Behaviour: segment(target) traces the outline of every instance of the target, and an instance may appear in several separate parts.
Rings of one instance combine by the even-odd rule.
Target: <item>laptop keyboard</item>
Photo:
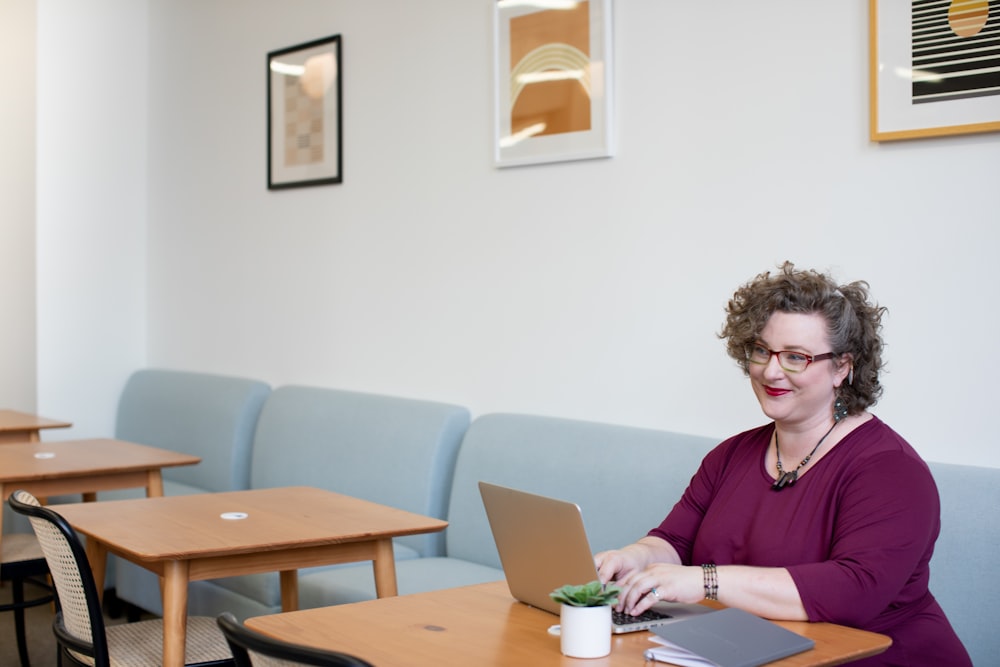
[[[630,615],[626,613],[612,609],[612,620],[615,625],[627,625],[637,623],[660,620],[661,619],[670,618],[670,615],[658,612],[651,609],[647,610],[641,614],[636,616]]]

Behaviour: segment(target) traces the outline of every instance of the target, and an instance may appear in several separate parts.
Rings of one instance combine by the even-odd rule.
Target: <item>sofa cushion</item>
[[[470,421],[467,408],[442,403],[318,387],[283,386],[273,390],[262,408],[253,442],[250,482],[252,489],[296,485],[322,488],[437,518],[445,518],[457,450]],[[193,614],[214,615],[227,610],[222,601],[239,617],[240,610],[255,610],[259,613],[272,613],[280,609],[280,589],[276,572],[191,583]],[[444,553],[444,536],[440,533],[400,537],[393,541],[397,562]],[[334,579],[357,581],[362,588],[369,581],[374,595],[372,567],[370,561],[302,571],[299,579],[322,577],[321,572],[345,570],[345,574],[330,574]],[[300,583],[300,599],[306,587]]]
[[[444,557],[427,557],[396,562],[398,594],[402,595],[503,580],[503,570],[467,561]],[[300,607],[305,608],[325,606],[371,600],[376,597],[374,581],[370,567],[358,566],[348,566],[323,572],[305,572],[300,577]]]
[[[548,417],[513,414],[493,414],[476,418],[463,441],[456,467],[446,535],[447,556],[494,567],[501,567],[478,489],[481,480],[574,502],[580,506],[593,552],[630,544],[659,524],[680,497],[707,452],[718,443],[715,439],[671,432]]]
[[[116,438],[199,456],[203,460],[198,465],[170,468],[163,471],[164,479],[208,492],[246,489],[249,485],[250,449],[258,416],[270,389],[268,385],[256,380],[201,373],[154,369],[136,371],[127,381],[119,401],[115,434]]]
[[[212,374],[156,369],[143,369],[131,374],[120,395],[116,423],[115,438],[200,456],[200,464],[163,469],[164,495],[177,495],[247,489],[249,485],[250,450],[259,412],[271,389],[266,383],[252,379]],[[147,610],[159,613],[162,608],[156,576],[137,565],[112,557],[108,560],[107,583],[115,587],[119,598]],[[101,499],[140,498],[143,492],[137,488],[99,494]]]
[[[300,485],[322,488],[437,518],[445,518],[457,450],[469,423],[468,409],[455,405],[333,389],[283,385],[272,392],[262,409],[253,444],[251,478],[252,488]],[[426,557],[443,553],[443,535],[437,533],[402,537],[398,541]]]
[[[944,610],[959,637],[966,647],[975,665],[995,664],[1000,652],[1000,633],[995,632],[996,619],[1000,618],[1000,598],[992,581],[997,547],[1000,543],[1000,519],[996,516],[1000,505],[1000,469],[934,462],[929,464],[937,485],[941,502],[941,531],[930,565],[930,590]]]
[[[683,492],[703,457],[717,443],[714,439],[661,431],[529,415],[495,414],[476,418],[463,438],[457,459],[446,530],[447,557],[400,562],[397,566],[398,587],[401,594],[502,580],[503,573],[477,484],[483,480],[575,502],[581,506],[593,551],[623,546],[637,539],[659,523]],[[320,606],[374,598],[374,584],[346,570],[306,575],[300,579],[300,599],[304,606]]]

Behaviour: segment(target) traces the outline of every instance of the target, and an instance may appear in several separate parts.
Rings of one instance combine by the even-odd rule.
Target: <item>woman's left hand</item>
[[[659,601],[684,602],[689,603],[697,602],[704,598],[703,574],[701,567],[658,563],[649,566],[642,570],[633,572],[614,583],[622,589],[615,609],[633,615],[639,615]]]

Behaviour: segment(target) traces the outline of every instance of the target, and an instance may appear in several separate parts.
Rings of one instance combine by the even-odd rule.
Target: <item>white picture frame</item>
[[[612,0],[495,0],[495,98],[496,106],[494,148],[495,166],[500,167],[610,157],[613,153]]]

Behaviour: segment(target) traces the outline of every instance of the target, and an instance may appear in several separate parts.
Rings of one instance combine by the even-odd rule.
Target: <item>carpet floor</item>
[[[46,604],[25,610],[28,652],[32,667],[56,667],[56,646],[51,627],[54,612],[51,604]],[[0,613],[0,667],[16,667],[20,665],[15,631],[14,614],[10,612]],[[0,603],[10,603],[12,594],[10,584],[5,582],[0,589]],[[39,588],[28,585],[25,589],[25,597],[30,599],[43,593]]]
[[[51,626],[54,613],[52,604],[45,604],[25,610],[28,651],[31,667],[56,667],[56,645]],[[0,613],[0,667],[20,667],[15,631],[14,614],[10,612]],[[10,584],[5,582],[0,588],[0,603],[10,602],[12,593]],[[113,624],[126,622],[125,614],[121,614],[111,617],[106,613],[105,620],[107,624]],[[30,599],[41,594],[41,589],[28,585],[25,590],[25,597]],[[143,618],[153,618],[144,614]],[[107,609],[112,604],[106,604]]]

